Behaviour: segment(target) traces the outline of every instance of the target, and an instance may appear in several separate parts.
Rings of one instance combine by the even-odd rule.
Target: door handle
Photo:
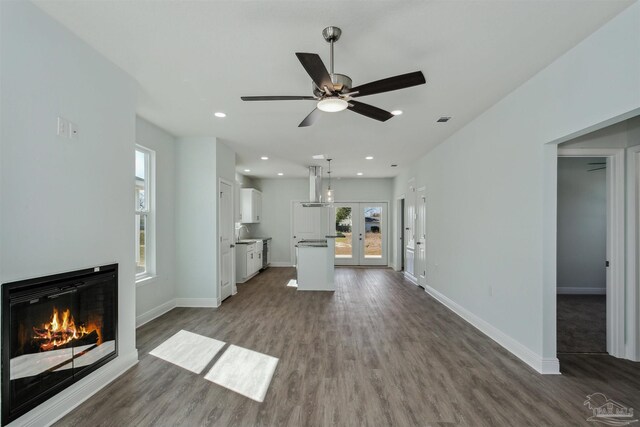
[[[417,245],[421,245],[421,242],[416,242]]]
[[[235,246],[236,245],[232,244],[231,243],[230,248],[234,248]]]

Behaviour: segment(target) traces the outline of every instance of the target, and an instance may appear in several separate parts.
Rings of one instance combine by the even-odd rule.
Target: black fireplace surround
[[[2,426],[6,425],[117,356],[117,306],[118,264],[114,264],[38,278],[2,284]]]

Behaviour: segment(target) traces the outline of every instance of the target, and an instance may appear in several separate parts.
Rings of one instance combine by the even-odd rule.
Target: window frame
[[[144,188],[145,196],[145,208],[140,210],[137,198],[135,199],[134,218],[139,215],[145,218],[145,271],[135,274],[136,285],[141,285],[156,277],[156,239],[155,216],[156,211],[155,196],[155,189],[156,179],[155,168],[156,162],[155,155],[155,151],[139,144],[136,144],[134,153],[140,152],[144,154],[145,158],[144,166],[145,168],[145,184]],[[134,191],[136,176],[134,167]],[[135,251],[139,250],[137,243],[136,245]]]

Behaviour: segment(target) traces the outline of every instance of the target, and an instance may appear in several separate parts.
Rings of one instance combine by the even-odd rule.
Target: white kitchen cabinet
[[[256,241],[258,242],[242,244],[240,243],[236,244],[236,283],[243,283],[257,274],[262,267],[262,241]]]
[[[258,223],[261,221],[262,211],[262,193],[256,189],[250,188],[241,188],[241,223]]]

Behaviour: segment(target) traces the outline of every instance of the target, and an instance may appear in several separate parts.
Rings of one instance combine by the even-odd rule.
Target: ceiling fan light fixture
[[[348,105],[347,101],[337,97],[330,97],[320,100],[317,104],[317,108],[325,112],[338,112],[347,109]]]

